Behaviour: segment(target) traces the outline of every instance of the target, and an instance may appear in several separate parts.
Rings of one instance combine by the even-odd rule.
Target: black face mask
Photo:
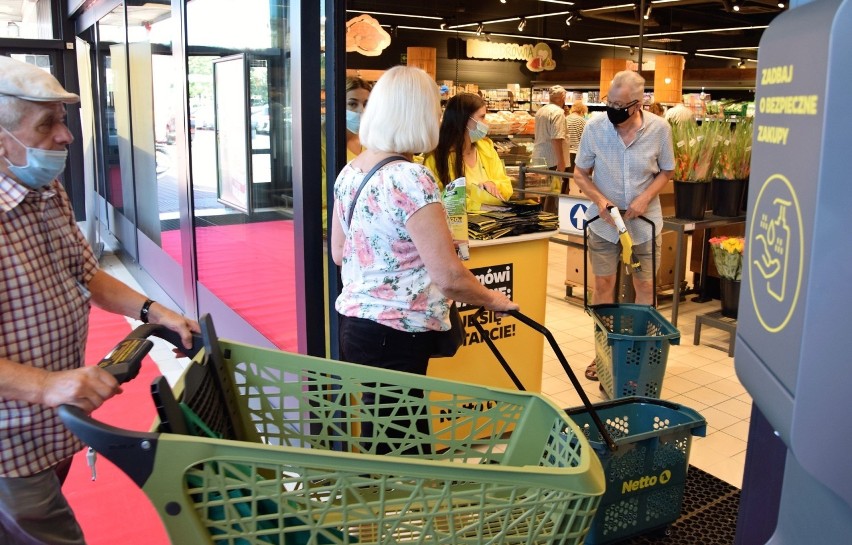
[[[618,108],[607,106],[606,111],[609,120],[613,125],[617,126],[626,121],[630,116],[629,109],[639,102],[635,101],[622,108]]]

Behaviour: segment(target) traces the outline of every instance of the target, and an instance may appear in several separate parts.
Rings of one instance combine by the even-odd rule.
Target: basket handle
[[[596,216],[584,223],[583,230],[583,261],[584,281],[583,290],[584,296],[583,301],[584,310],[590,314],[590,307],[588,303],[588,232],[589,224],[601,218]],[[656,227],[653,221],[644,216],[640,216],[637,218],[651,224],[653,247],[652,256],[652,291],[654,304],[650,305],[656,308],[657,288],[657,277],[656,254]]]
[[[561,364],[608,447],[612,452],[616,451],[618,447],[607,430],[578,380],[573,370],[570,366],[562,351],[552,334],[546,327],[518,311],[513,310],[506,313],[533,329],[539,332],[546,338]],[[514,383],[518,389],[525,391],[524,386],[483,328],[479,319],[486,310],[483,306],[473,316],[473,323],[480,335]]]

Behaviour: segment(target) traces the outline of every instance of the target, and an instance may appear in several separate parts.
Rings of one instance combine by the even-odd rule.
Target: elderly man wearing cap
[[[563,108],[566,100],[566,92],[563,87],[557,85],[550,87],[549,96],[549,104],[542,106],[535,114],[535,139],[533,157],[540,157],[544,159],[549,170],[565,171],[569,164],[569,151],[571,143]],[[562,185],[562,193],[568,193],[568,178],[565,178]]]
[[[97,260],[75,222],[68,195],[56,179],[64,169],[68,145],[74,140],[65,122],[65,104],[79,102],[78,95],[67,92],[52,75],[36,67],[0,55],[0,544],[84,544],[82,532],[60,489],[74,455],[83,445],[63,426],[54,408],[66,403],[90,412],[121,390],[113,376],[99,368],[82,365],[91,303],[111,312],[161,324],[179,333],[187,349],[191,346],[191,331],[199,331],[198,324],[147,298],[99,269]]]

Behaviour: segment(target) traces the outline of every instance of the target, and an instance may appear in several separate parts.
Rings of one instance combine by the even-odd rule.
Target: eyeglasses
[[[607,101],[606,104],[607,107],[616,109],[625,110],[630,108],[638,104],[639,100],[635,100],[625,105],[621,105],[617,103],[614,103]]]

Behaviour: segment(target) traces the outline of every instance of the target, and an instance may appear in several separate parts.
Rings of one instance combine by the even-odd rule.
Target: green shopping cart
[[[264,544],[294,545],[303,543],[582,544],[604,491],[603,468],[584,434],[559,408],[538,395],[472,385],[271,350],[217,339],[209,316],[201,319],[204,344],[173,391],[162,378],[152,385],[160,418],[152,432],[132,432],[100,423],[72,406],[59,408],[66,426],[129,475],[158,510],[173,543]],[[353,436],[350,431],[369,421],[379,437],[396,427],[390,455],[375,455],[376,443]],[[372,389],[385,405],[406,418],[384,419],[348,400]],[[131,379],[147,349],[135,347],[115,352],[134,356],[134,362],[111,360],[109,367],[122,368]],[[168,332],[148,328],[124,343],[149,344],[148,335],[169,337]],[[429,433],[421,433],[411,415],[429,420]],[[350,446],[347,451],[333,451],[330,445],[342,441]]]

